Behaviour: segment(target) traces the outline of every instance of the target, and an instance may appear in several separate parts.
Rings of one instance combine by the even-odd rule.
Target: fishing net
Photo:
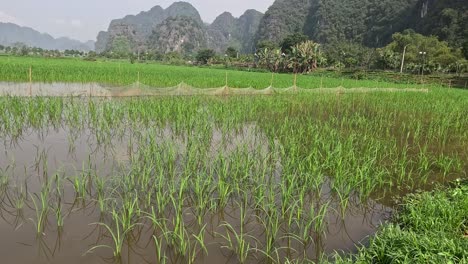
[[[125,86],[112,86],[95,83],[13,83],[4,82],[0,84],[0,96],[19,96],[17,97],[40,96],[58,97],[65,96],[102,97],[125,97],[148,96],[179,96],[202,95],[222,96],[235,95],[266,95],[281,94],[304,93],[334,93],[338,94],[351,93],[395,92],[428,92],[428,89],[414,88],[346,88],[342,87],[330,88],[318,88],[306,89],[295,86],[287,88],[277,88],[270,86],[264,89],[256,89],[251,87],[245,88],[234,88],[226,86],[215,88],[197,88],[182,82],[178,86],[160,88],[148,86],[138,82]]]

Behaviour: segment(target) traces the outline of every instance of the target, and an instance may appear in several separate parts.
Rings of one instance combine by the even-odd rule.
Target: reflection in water
[[[0,82],[0,96],[18,96],[22,97],[35,96],[100,96],[111,96],[112,94],[110,91],[101,85],[92,83],[87,84],[69,83],[10,83]]]
[[[143,128],[101,141],[91,129],[76,131],[67,127],[36,131],[32,130],[24,131],[20,137],[3,139],[0,149],[0,252],[3,263],[114,263],[113,253],[117,226],[123,228],[128,224],[134,226],[122,237],[121,259],[122,263],[156,263],[164,258],[170,263],[186,263],[193,257],[197,263],[237,263],[241,257],[238,253],[242,242],[248,253],[243,260],[247,263],[258,263],[266,260],[266,254],[281,261],[286,258],[311,259],[337,251],[354,251],[356,246],[375,231],[392,210],[370,200],[363,203],[352,196],[344,214],[340,213],[340,203],[331,187],[332,181],[324,177],[317,192],[307,194],[303,202],[285,205],[276,188],[283,182],[282,158],[278,141],[271,145],[256,124],[247,124],[240,129],[229,131],[216,127],[203,133],[177,131],[169,125],[161,128]],[[251,184],[249,177],[263,171],[272,189],[257,188],[260,193],[236,193],[229,189],[230,184]],[[185,184],[191,186],[182,199],[164,200],[158,196],[178,196],[170,191],[170,186],[179,186]],[[158,182],[154,179],[132,178],[146,172],[150,174],[164,173],[164,182]],[[223,176],[232,173],[251,175],[233,183]],[[135,190],[145,185],[152,185],[160,191],[136,194]],[[38,212],[44,212],[45,226],[38,232]],[[195,135],[208,135],[197,139],[208,144],[192,146]],[[193,173],[193,182],[183,182],[185,173]],[[232,194],[225,201],[219,190],[224,189]],[[135,204],[127,204],[127,196],[136,196]],[[194,255],[183,255],[178,251],[183,247]],[[112,210],[124,210],[122,216],[113,215]],[[57,227],[61,215],[64,222],[64,228]],[[47,186],[49,195],[44,198],[43,187]],[[126,216],[133,216],[134,222],[127,222]],[[215,185],[217,192],[208,191]],[[252,160],[266,161],[252,164]],[[230,172],[223,175],[222,168]],[[207,177],[194,177],[202,174]],[[228,160],[237,160],[227,164]],[[199,242],[203,241],[205,249]]]

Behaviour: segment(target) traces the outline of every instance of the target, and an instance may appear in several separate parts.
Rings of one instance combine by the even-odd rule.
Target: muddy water
[[[110,96],[111,94],[110,90],[106,88],[101,85],[92,83],[88,84],[66,83],[20,83],[0,82],[0,96],[19,96],[23,97],[32,96]]]
[[[89,252],[91,248],[97,245],[113,245],[106,229],[93,223],[109,221],[109,215],[102,215],[94,201],[76,202],[72,181],[67,180],[91,170],[100,177],[109,178],[126,170],[137,147],[133,145],[128,135],[114,138],[105,144],[100,144],[92,132],[87,129],[77,132],[67,127],[40,131],[25,131],[19,139],[3,138],[0,147],[0,164],[1,174],[7,177],[6,191],[0,192],[0,249],[1,263],[114,263],[112,252],[109,248],[99,248]],[[353,252],[357,244],[366,242],[367,237],[375,232],[379,224],[389,216],[391,209],[371,200],[363,204],[352,200],[343,220],[338,211],[338,203],[331,194],[329,184],[324,182],[318,204],[326,201],[330,202],[330,210],[325,219],[328,224],[324,234],[315,234],[311,243],[305,246],[294,240],[278,239],[280,245],[289,245],[293,248],[303,248],[309,258],[313,258],[323,253],[331,253],[335,251]],[[209,214],[205,217],[206,231],[207,257],[199,253],[196,263],[238,263],[236,257],[222,246],[227,243],[218,235],[227,232],[222,223],[228,222],[236,228],[240,228],[240,209],[234,204],[230,204],[221,214]],[[42,234],[37,234],[34,223],[36,214],[32,200],[37,198],[45,179],[52,179],[57,173],[63,180],[63,199],[61,203],[65,216],[63,231],[58,229],[53,213],[49,213],[45,230]],[[226,156],[238,146],[246,146],[258,150],[259,155],[267,155],[269,151],[264,137],[256,135],[254,125],[246,125],[242,130],[222,136],[219,130],[214,129],[209,151],[213,156],[223,152]],[[126,263],[157,263],[155,249],[152,239],[153,231],[148,221],[144,221],[131,233],[131,239],[124,245],[121,262]],[[259,218],[255,216],[256,212],[251,207],[247,213],[247,218],[244,224],[250,235],[261,240],[264,234]],[[157,140],[162,144],[168,140],[181,147],[176,150],[182,153],[186,151],[185,138],[172,136],[170,128],[163,128]],[[184,221],[189,228],[196,232],[195,220],[189,206],[184,212]],[[167,254],[170,263],[186,263],[185,259],[178,258],[170,249]],[[260,263],[265,260],[257,251],[248,259],[248,263]],[[15,208],[15,203],[23,194],[25,206],[20,209]],[[299,259],[303,253],[279,252],[283,256],[287,254]],[[282,228],[277,237],[281,237],[291,231]],[[51,207],[57,202],[51,198]],[[228,144],[221,143],[228,137]],[[278,163],[277,174],[281,171]]]

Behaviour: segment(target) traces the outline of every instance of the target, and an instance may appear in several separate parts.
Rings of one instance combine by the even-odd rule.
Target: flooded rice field
[[[70,137],[71,132],[67,128],[51,129],[39,133],[28,131],[19,139],[3,139],[0,156],[0,165],[3,169],[1,177],[8,177],[8,182],[2,185],[2,200],[0,228],[2,232],[2,258],[9,263],[91,263],[106,263],[113,257],[112,251],[101,248],[89,251],[95,245],[111,245],[113,241],[105,227],[96,224],[110,220],[101,210],[99,202],[107,203],[120,202],[121,197],[115,197],[108,188],[100,195],[96,185],[99,181],[107,182],[119,181],[118,177],[127,177],[130,172],[132,155],[138,155],[128,135],[101,146],[88,130]],[[243,229],[252,251],[252,259],[247,259],[247,263],[256,262],[266,256],[252,249],[265,242],[265,213],[260,208],[256,209],[254,198],[246,194],[246,201],[238,200],[226,201],[223,209],[216,208],[215,194],[211,192],[197,199],[206,199],[206,208],[198,208],[204,212],[197,212],[195,197],[186,197],[187,201],[179,201],[182,213],[181,220],[185,229],[187,243],[199,243],[195,241],[189,242],[192,234],[198,234],[201,228],[205,229],[204,242],[209,253],[205,256],[197,251],[196,263],[238,263],[234,255],[225,247],[227,240],[222,238],[231,230],[224,224],[230,224],[236,233]],[[292,245],[304,252],[296,252],[291,248],[291,255],[312,257],[337,250],[353,251],[355,243],[364,242],[366,237],[374,232],[379,224],[388,217],[391,209],[370,200],[365,205],[352,201],[342,220],[339,204],[332,196],[329,184],[326,179],[319,193],[312,199],[304,201],[309,209],[326,210],[317,214],[326,225],[322,230],[300,230],[308,233],[310,241],[303,244],[296,238],[287,236],[295,228],[278,227],[276,237],[278,246],[285,247]],[[150,218],[145,219],[144,205],[136,205],[134,221],[140,223],[131,231],[131,236],[122,249],[122,254],[127,263],[157,262],[155,252],[153,237],[159,230],[153,226]],[[256,137],[252,126],[247,126],[240,132],[231,134],[223,145],[219,131],[214,131],[208,156],[213,159],[220,155],[227,159],[245,147],[247,152],[256,153],[259,159],[267,158],[266,142]],[[178,156],[186,155],[187,144],[182,138],[172,138],[167,128],[162,131],[157,141],[163,152],[173,147]],[[37,212],[34,203],[40,203],[45,189],[49,192],[46,199],[49,211],[43,220],[37,220]],[[172,208],[160,215],[171,225],[176,217]],[[63,213],[63,228],[57,226],[57,208]],[[78,190],[76,181],[82,181],[83,197],[77,196]],[[36,234],[37,221],[44,221],[40,234]],[[279,184],[281,175],[278,170],[272,180]],[[165,256],[178,255],[168,249]],[[202,213],[201,226],[196,220]],[[203,177],[218,177],[214,173]],[[221,184],[213,179],[212,185]],[[279,161],[276,169],[281,171]],[[116,201],[107,201],[103,199],[116,199]],[[150,211],[157,207],[149,206]],[[108,198],[99,198],[103,194]],[[287,255],[286,250],[280,254]]]
[[[13,97],[0,99],[0,253],[5,263],[280,263],[291,261],[318,261],[338,253],[355,252],[359,245],[364,244],[391,215],[395,207],[394,197],[435,183],[466,176],[466,121],[453,109],[447,109],[451,119],[459,122],[448,136],[443,122],[428,122],[422,119],[411,124],[403,122],[407,116],[423,115],[426,104],[417,105],[418,111],[401,108],[378,109],[371,94],[368,98],[300,95],[296,98],[289,97],[227,98],[154,98],[132,99],[23,98]],[[434,114],[430,121],[443,121],[447,116]],[[393,101],[396,94],[383,99]],[[405,125],[394,121],[397,116]]]

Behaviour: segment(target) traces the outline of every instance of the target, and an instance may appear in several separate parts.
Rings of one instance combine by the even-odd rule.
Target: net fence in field
[[[335,93],[339,94],[350,93],[396,92],[428,92],[428,89],[416,88],[346,88],[342,87],[330,88],[312,88],[306,89],[295,86],[287,88],[281,88],[269,87],[262,89],[256,89],[251,87],[245,88],[234,88],[226,86],[215,88],[197,88],[182,82],[178,86],[160,88],[148,86],[138,82],[125,86],[111,86],[93,83],[20,83],[0,82],[0,96],[16,96],[20,97],[37,96],[59,97],[68,96],[99,97],[125,97],[148,96],[179,96],[202,95],[222,96],[233,95],[266,95],[281,94],[304,93]]]

